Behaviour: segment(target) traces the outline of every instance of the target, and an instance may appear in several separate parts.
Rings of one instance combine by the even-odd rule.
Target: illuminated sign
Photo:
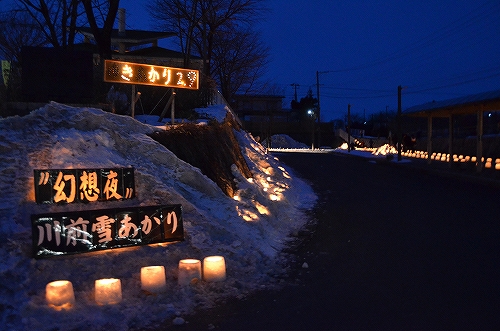
[[[36,202],[41,204],[54,203],[92,202],[99,201],[114,201],[118,200],[131,199],[135,197],[134,173],[134,168],[120,168],[118,169],[60,169],[34,170],[35,198]]]
[[[111,60],[105,60],[104,71],[104,81],[114,83],[136,84],[188,89],[197,90],[199,85],[199,70],[157,66],[146,64],[142,64]]]
[[[31,217],[32,225],[33,253],[36,258],[74,254],[117,248],[146,245],[165,242],[180,241],[184,239],[182,212],[182,205],[173,205],[150,206],[82,211],[32,215]]]

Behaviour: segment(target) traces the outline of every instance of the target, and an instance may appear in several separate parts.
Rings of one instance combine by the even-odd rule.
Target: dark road
[[[293,284],[278,292],[261,292],[241,301],[237,301],[186,319],[190,322],[180,328],[187,330],[473,330],[500,330],[500,206],[499,199],[500,187],[479,182],[444,176],[399,165],[381,164],[366,159],[332,154],[284,154],[275,154],[282,162],[294,169],[295,174],[309,181],[320,198],[313,215],[317,222],[310,235],[297,249],[297,262],[306,261],[310,268],[302,269],[300,263],[293,267],[296,273]]]

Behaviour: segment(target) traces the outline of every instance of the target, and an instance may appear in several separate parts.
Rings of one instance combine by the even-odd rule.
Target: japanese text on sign
[[[159,66],[111,60],[105,60],[104,75],[104,81],[107,82],[131,84],[136,84],[167,87],[176,88],[180,88],[197,90],[199,86],[199,70]]]
[[[134,172],[134,168],[121,168],[119,169],[60,169],[38,170],[34,170],[35,190],[35,198],[37,203],[65,203],[82,202],[109,201],[135,198]]]
[[[181,205],[166,205],[158,206],[137,207],[74,212],[32,215],[33,251],[35,257],[42,257],[73,254],[123,247],[145,245],[164,242],[179,241],[184,239]]]

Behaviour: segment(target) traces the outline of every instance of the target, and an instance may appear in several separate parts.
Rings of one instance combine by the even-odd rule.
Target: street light
[[[310,109],[308,111],[307,109],[307,114],[311,119],[311,149],[314,150],[314,143],[315,123],[316,115],[314,111],[315,110]]]

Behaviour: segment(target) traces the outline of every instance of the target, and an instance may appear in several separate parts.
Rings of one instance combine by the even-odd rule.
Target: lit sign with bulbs
[[[116,83],[135,84],[166,87],[175,88],[180,88],[196,90],[199,88],[199,70],[177,68],[127,62],[112,60],[105,60],[104,71],[104,82]]]

